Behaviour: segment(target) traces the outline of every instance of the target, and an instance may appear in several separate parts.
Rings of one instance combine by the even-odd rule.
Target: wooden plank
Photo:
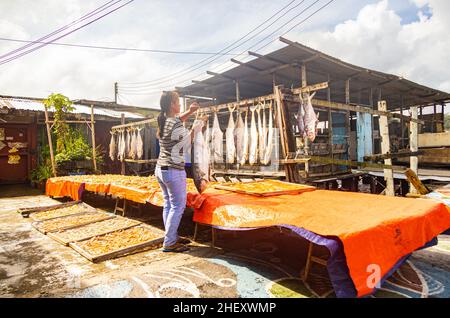
[[[48,210],[44,210],[32,212],[29,217],[34,221],[38,222],[42,221],[45,221],[62,217],[67,216],[73,215],[86,212],[97,212],[97,210],[83,202],[79,201],[76,201],[79,203],[75,204],[70,204],[65,206],[61,206],[57,208],[53,208]],[[56,210],[72,206],[74,205],[78,205],[80,206],[80,211],[76,213],[71,214],[52,218],[45,219],[43,220],[38,218],[39,211],[40,212],[44,212],[49,211]]]
[[[415,119],[411,117],[399,114],[386,111],[375,110],[370,108],[357,105],[351,105],[343,103],[334,102],[330,102],[325,100],[313,99],[312,103],[314,106],[327,108],[357,112],[368,113],[374,115],[385,116],[389,118],[397,118],[399,119],[403,117],[404,121],[409,122],[414,122],[420,124],[424,124],[424,120]]]
[[[420,180],[415,172],[411,169],[407,169],[405,172],[405,175],[410,183],[414,188],[416,190],[413,194],[410,189],[410,194],[412,195],[416,195],[418,194],[423,195],[427,194],[431,192]]]
[[[147,124],[152,123],[157,121],[157,118],[155,117],[153,118],[152,118],[140,121],[134,122],[131,123],[118,125],[111,127],[111,130],[113,130],[125,128],[131,127],[140,126]]]
[[[49,119],[47,107],[44,107],[45,119],[46,121],[47,135],[49,147],[52,170],[53,176],[55,177],[57,176],[56,169],[56,165],[53,150],[53,145],[51,133],[51,128],[49,123]]]
[[[87,240],[77,242],[73,242],[69,243],[70,247],[89,260],[94,263],[99,262],[118,257],[135,252],[137,252],[149,247],[153,246],[157,246],[161,245],[164,239],[164,232],[158,229],[149,226],[145,226],[141,224],[136,227],[143,227],[148,229],[156,234],[161,235],[161,237],[145,242],[131,246],[118,250],[111,252],[99,255],[93,255],[88,252],[82,248],[79,244]]]
[[[16,211],[21,214],[24,218],[29,217],[29,214],[36,212],[48,211],[61,208],[63,207],[67,207],[78,204],[83,201],[77,200],[79,201],[75,201],[64,203],[47,206],[35,207],[24,208],[20,208]]]
[[[94,108],[92,104],[91,107],[91,129],[92,147],[92,157],[94,169],[94,171],[97,171],[96,152],[95,132],[95,127],[94,112]]]
[[[369,161],[376,161],[386,159],[391,159],[405,157],[417,156],[417,155],[425,153],[422,151],[412,152],[408,151],[404,151],[402,152],[394,153],[380,154],[378,155],[364,156],[364,160]]]
[[[85,222],[75,225],[68,226],[54,229],[50,230],[46,230],[38,226],[44,222],[48,221],[49,220],[33,222],[32,226],[40,232],[44,234],[46,234],[52,232],[60,231],[84,226],[85,225],[97,222],[103,221],[108,219],[115,218],[116,216],[105,213],[98,212],[98,213],[105,214],[105,216],[101,218],[98,219]],[[81,212],[81,213],[65,216],[60,217],[51,219],[52,221],[58,219],[67,218],[76,216],[86,214],[86,212]]]
[[[118,227],[112,230],[100,232],[94,235],[90,235],[77,239],[73,239],[67,240],[61,236],[59,232],[61,232],[61,231],[48,233],[47,235],[56,241],[66,246],[67,246],[72,242],[82,241],[85,240],[90,239],[96,236],[99,236],[111,233],[116,231],[123,230],[137,226],[141,224],[142,224],[142,222],[135,220],[131,220],[135,222],[133,223],[135,224],[125,225],[127,226]],[[100,223],[103,221],[99,221],[99,222],[90,223],[93,224]],[[78,228],[81,228],[85,226],[91,224],[86,224]],[[116,219],[120,218],[125,219],[125,218],[117,216]],[[63,231],[62,230],[63,233],[68,230],[67,229]],[[106,221],[108,220],[103,220]]]
[[[450,131],[446,131],[448,132],[436,133],[430,133],[418,134],[418,146],[419,148],[426,147],[450,147]]]
[[[385,116],[380,116],[380,133],[382,140],[381,147],[382,153],[390,153],[390,141],[389,137],[388,118]],[[386,181],[386,188],[385,194],[388,196],[394,196],[395,194],[394,185],[393,172],[392,168],[388,169],[384,169],[384,178]],[[387,108],[386,101],[378,101],[378,109],[381,111],[386,111]],[[385,159],[384,161],[385,165],[392,165],[392,159]]]
[[[418,126],[416,123],[412,122],[410,124],[410,151],[413,152],[417,152],[418,150]],[[410,168],[417,176],[418,170],[418,157],[413,155],[410,159]],[[418,111],[417,107],[411,107],[410,109],[412,118],[417,118],[418,116]],[[416,188],[411,182],[410,184],[410,193],[414,194],[418,193]]]

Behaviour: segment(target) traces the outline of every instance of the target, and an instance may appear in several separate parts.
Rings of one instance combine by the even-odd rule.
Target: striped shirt
[[[163,131],[160,135],[159,144],[160,142],[160,151],[157,163],[160,167],[165,167],[165,166],[177,169],[184,170],[185,166],[184,154],[183,152],[189,145],[190,141],[188,132],[183,125],[179,116],[167,118],[166,120]]]

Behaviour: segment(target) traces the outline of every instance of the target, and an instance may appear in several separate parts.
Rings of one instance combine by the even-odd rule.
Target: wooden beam
[[[404,152],[391,153],[381,154],[368,156],[364,156],[364,160],[367,161],[377,161],[387,159],[391,159],[405,157],[409,157],[416,156],[424,153],[422,152],[424,151],[409,152],[411,151],[402,151]]]
[[[409,135],[410,143],[410,151],[413,152],[417,152],[418,150],[418,126],[415,122],[410,122],[410,137]],[[418,157],[413,155],[410,159],[410,168],[416,175],[418,172]],[[418,116],[418,112],[417,107],[411,107],[410,109],[412,118],[417,118]],[[418,192],[413,183],[410,183],[410,193],[415,194],[419,193]]]
[[[347,110],[357,112],[369,113],[374,115],[385,116],[389,118],[401,118],[402,116],[401,114],[392,113],[385,111],[374,110],[367,107],[360,106],[356,105],[350,105],[341,103],[324,101],[326,100],[313,99],[312,101],[313,105],[320,107],[336,109],[343,110]],[[420,124],[424,124],[424,121],[412,118],[408,116],[403,116],[404,120],[408,122],[414,122]]]
[[[96,151],[95,133],[95,129],[94,122],[95,124],[94,117],[94,107],[95,106],[91,105],[91,129],[92,147],[92,157],[94,169],[95,173],[97,170]]]
[[[121,162],[121,175],[125,175],[126,173],[126,169],[125,162],[123,159]],[[123,112],[121,115],[121,125],[119,126],[125,126],[125,115]],[[115,127],[117,127],[116,125]],[[114,128],[113,126],[112,128]]]
[[[55,159],[53,151],[53,145],[51,133],[51,128],[50,128],[48,112],[47,107],[44,107],[45,117],[47,130],[47,134],[49,146],[51,163],[52,167],[53,176],[56,177],[57,175],[56,168]]]
[[[138,126],[144,125],[150,123],[156,122],[157,120],[156,116],[155,118],[152,118],[140,121],[124,124],[125,120],[121,120],[122,124],[111,127],[111,130],[121,129],[124,128]],[[124,114],[122,114],[123,116],[124,118]]]
[[[389,135],[388,118],[385,116],[380,116],[379,123],[380,121],[380,133],[382,140],[381,146],[382,154],[386,154],[390,152],[390,142]],[[395,196],[393,173],[392,167],[391,169],[384,169],[384,178],[386,181],[385,195],[390,196]],[[378,109],[381,111],[386,111],[387,109],[386,101],[378,101]],[[385,159],[384,162],[385,165],[392,165],[392,159]]]

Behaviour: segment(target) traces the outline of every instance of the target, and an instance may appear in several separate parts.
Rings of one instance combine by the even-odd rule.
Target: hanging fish
[[[131,142],[131,138],[130,131],[129,129],[126,130],[127,134],[126,132],[125,143],[125,158],[128,158],[129,156]]]
[[[230,113],[229,118],[228,125],[226,131],[226,161],[231,164],[235,162],[236,151],[235,140],[234,141],[235,136],[234,133],[235,129],[235,125],[233,117],[233,113],[235,108],[228,107]]]
[[[248,158],[249,144],[249,140],[248,121],[248,109],[245,113],[244,125],[243,130],[243,140],[242,151],[242,155],[241,159],[240,164],[243,165],[245,164]]]
[[[239,111],[237,117],[236,125],[234,133],[235,138],[236,152],[236,156],[237,162],[239,165],[241,161],[243,156],[244,135],[244,122],[241,115],[241,111]]]
[[[308,139],[312,142],[315,140],[317,132],[317,126],[319,122],[318,117],[319,119],[319,113],[316,114],[312,105],[312,100],[315,94],[315,92],[312,94],[307,96],[307,101],[304,106],[305,110],[304,118],[305,132]]]
[[[131,138],[130,136],[131,141],[130,142],[130,146],[128,154],[129,158],[134,159],[135,159],[136,155],[136,136],[135,131],[134,129],[131,133]]]
[[[263,164],[267,165],[270,161],[270,158],[272,154],[273,142],[273,124],[272,101],[269,106],[269,117],[268,132],[267,143],[265,149],[264,159]]]
[[[255,115],[255,110],[259,107],[257,106],[252,106],[250,109],[251,113],[251,118],[250,135],[250,139],[249,160],[249,165],[253,165],[258,162],[257,161],[258,157],[258,138],[259,140],[258,132],[256,124]]]
[[[194,135],[191,151],[191,162],[192,176],[196,187],[199,193],[202,193],[206,188],[208,184],[209,178],[209,165],[210,157],[208,151],[208,147],[206,143],[206,139],[202,131],[203,126],[205,121],[197,119],[193,123]]]
[[[258,151],[259,161],[263,163],[266,143],[266,138],[265,134],[266,130],[265,125],[265,119],[264,108],[262,104],[259,104],[256,110],[257,114],[258,122]],[[263,120],[261,123],[261,111],[262,109],[263,116]]]
[[[120,132],[119,141],[119,147],[118,159],[121,161],[123,161],[125,157],[125,150],[126,146],[125,141],[125,130],[123,130]]]
[[[116,152],[116,144],[115,131],[111,131],[111,138],[109,148],[109,156],[113,162],[115,160]]]
[[[144,146],[141,134],[140,131],[144,128],[138,128],[136,134],[137,132],[136,149],[136,154],[138,159],[140,159],[143,157],[144,151]]]
[[[217,163],[222,163],[223,161],[223,133],[220,128],[219,122],[217,114],[217,110],[214,115],[214,119],[213,124],[211,135],[212,135],[213,157],[213,161]]]
[[[300,99],[300,102],[298,111],[294,118],[296,118],[299,132],[301,138],[303,138],[306,136],[304,118],[304,99],[302,98],[302,94],[299,95]]]

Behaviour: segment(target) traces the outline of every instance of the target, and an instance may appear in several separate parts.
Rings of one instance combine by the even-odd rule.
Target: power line
[[[215,56],[211,56],[211,57],[204,59],[197,63],[191,66],[181,70],[154,80],[137,82],[125,83],[121,84],[122,87],[137,85],[135,86],[154,86],[150,83],[156,84],[165,82],[170,81],[170,79],[180,74],[186,74],[186,72],[192,69],[199,69],[194,67],[201,65],[203,66],[207,64],[202,64],[204,63],[213,58]],[[238,43],[244,39],[265,24],[284,10],[297,0],[293,0],[283,7],[270,17],[246,34],[223,49],[218,53],[222,53],[234,45]],[[226,52],[227,53],[231,52],[235,48],[232,48]],[[207,65],[208,64],[212,62],[211,60]],[[253,35],[250,39],[254,37]],[[246,41],[242,42],[245,43]]]
[[[326,7],[331,4],[335,0],[331,0],[326,3],[326,4],[322,6],[307,17],[301,21],[297,23],[282,34],[280,36],[282,36],[288,33],[300,25],[308,20],[313,16]],[[143,92],[130,93],[126,93],[124,94],[131,95],[148,95],[155,94],[161,91],[161,88],[160,90],[156,90],[145,93]],[[277,40],[279,36],[278,35],[277,37],[269,42],[263,46],[258,48],[256,51],[257,51],[263,48]],[[312,5],[316,4],[316,3],[321,0],[316,0],[314,3],[302,11],[303,12],[304,12],[309,9]],[[282,26],[282,27],[286,26],[289,22],[293,21],[295,18],[289,21]],[[166,86],[168,87],[164,87],[164,89],[168,89],[172,87]],[[259,41],[255,46],[261,42],[263,41]],[[298,17],[299,15],[295,16]],[[277,29],[278,30],[282,28]]]
[[[69,28],[75,24],[89,18],[98,11],[100,10],[100,11],[105,9],[115,4],[115,3],[110,4],[116,0],[114,0],[106,3],[92,11],[89,12],[76,20],[75,20],[64,26],[38,39],[37,41],[42,41],[48,38]],[[28,44],[26,45],[18,48],[5,54],[0,56],[0,60],[1,59],[14,54],[23,50],[24,50],[29,47],[33,45],[32,44]]]
[[[321,0],[317,0],[307,7],[293,18],[282,25],[270,34],[264,38],[260,40],[244,51],[234,57],[235,58],[236,58],[247,52],[255,47],[259,44],[264,41],[270,37],[300,16],[301,15]],[[264,46],[256,50],[257,51],[276,41],[277,37]],[[300,23],[295,25],[297,26],[310,18],[310,16],[301,21]],[[216,70],[216,72],[220,72],[224,70],[224,68],[223,68],[219,70]],[[315,12],[317,12],[321,10],[321,8],[317,11]],[[222,64],[222,65],[218,65],[220,66],[224,65],[225,63]]]
[[[50,42],[50,43],[55,41],[61,38],[71,34],[82,28],[83,28],[89,25],[110,14],[118,10],[124,6],[134,1],[135,0],[129,0],[129,1],[115,8],[100,16],[96,17],[92,14],[93,13],[88,14],[91,18],[93,15],[95,19],[83,24],[79,27],[72,30],[48,42]],[[49,45],[47,44],[43,44],[36,47],[30,49],[26,51],[14,56],[0,62],[0,65],[7,63],[16,59],[20,57],[28,54],[35,51],[44,46]],[[111,5],[110,4],[107,8],[111,6],[120,2],[122,0],[120,0]],[[105,10],[106,9],[101,9],[98,13]],[[80,18],[79,20],[84,20],[84,18]],[[11,52],[6,54],[6,55],[10,55]],[[51,33],[59,33],[55,31]],[[29,44],[23,47],[29,46],[31,45]],[[16,52],[22,49],[17,49]],[[94,12],[98,10],[97,8]],[[45,38],[49,36],[48,34]],[[108,2],[109,3],[112,1]]]
[[[179,54],[202,55],[216,55],[214,54],[223,55],[234,55],[237,53],[225,53],[209,52],[187,51],[157,50],[159,49],[144,49],[134,48],[118,47],[98,46],[78,44],[61,43],[57,43],[37,41],[21,40],[17,39],[5,38],[0,38],[1,41],[5,41],[25,43],[42,44],[47,44],[59,46],[76,47],[85,48],[100,49],[109,50],[132,51],[145,52],[156,53]]]
[[[316,0],[313,4],[304,9],[299,13],[292,18],[291,18],[285,23],[270,34],[262,39],[263,40],[272,35],[276,32],[278,31],[289,23],[296,19],[312,6],[321,0]],[[142,87],[140,88],[133,88],[121,89],[122,92],[127,93],[127,92],[132,95],[131,93],[139,92],[140,93],[144,91],[149,89],[153,89],[153,87],[146,88]],[[258,34],[267,29],[271,26],[276,22],[280,20],[283,16],[285,16],[287,12],[281,16],[279,17],[268,26],[258,33]],[[261,42],[261,40],[255,44],[251,46],[241,53],[235,56],[238,56],[242,54],[255,46]],[[295,8],[302,4],[305,0],[302,0],[301,2],[294,7]],[[192,73],[193,71],[198,69],[202,67],[203,66],[199,67],[198,67],[187,73]],[[203,70],[202,72],[195,75],[194,78],[203,74]],[[176,84],[186,82],[186,80],[182,80],[184,81],[176,82]],[[167,86],[163,89],[167,89],[171,87],[172,86]],[[241,45],[246,43],[244,42],[238,46],[237,47],[243,46]],[[218,58],[213,59],[211,62],[218,59]],[[211,63],[206,63],[208,64],[202,65],[204,66]],[[219,65],[220,66],[224,64]]]

